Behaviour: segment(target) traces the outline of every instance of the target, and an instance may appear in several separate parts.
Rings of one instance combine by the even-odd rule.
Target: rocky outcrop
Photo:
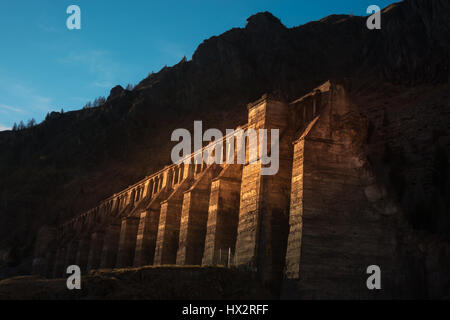
[[[449,58],[450,46],[448,40],[450,36],[450,3],[442,1],[411,0],[389,6],[382,11],[383,25],[381,31],[375,34],[370,44],[366,49],[369,56],[371,56],[370,64],[375,64],[382,74],[384,78],[396,83],[410,84],[447,82],[449,78]]]
[[[110,90],[110,94],[108,98],[109,101],[116,98],[122,97],[125,93],[125,91],[122,86],[118,85],[116,86]]]

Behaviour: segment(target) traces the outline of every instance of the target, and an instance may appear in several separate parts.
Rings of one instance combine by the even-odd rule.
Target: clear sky
[[[81,109],[83,105],[99,96],[107,97],[111,88],[116,85],[136,84],[153,71],[157,72],[166,65],[170,66],[178,62],[185,56],[190,59],[197,46],[205,39],[222,33],[234,27],[245,27],[247,17],[257,12],[270,11],[288,27],[296,26],[336,13],[366,15],[366,8],[374,3],[382,8],[396,1],[390,0],[230,0],[176,0],[70,0],[16,0],[12,1],[0,0],[0,131],[11,128],[14,122],[34,118],[40,123],[50,111]],[[67,7],[74,4],[81,8],[81,30],[67,30],[66,21],[69,16],[66,12]]]

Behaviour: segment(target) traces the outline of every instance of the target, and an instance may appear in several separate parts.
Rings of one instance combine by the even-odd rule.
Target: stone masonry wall
[[[391,277],[395,263],[394,252],[396,244],[393,231],[393,222],[381,191],[376,184],[364,151],[364,145],[367,129],[366,120],[359,113],[358,109],[348,100],[344,85],[337,85],[332,88],[329,104],[298,140],[295,141],[290,214],[290,232],[287,256],[285,295],[292,297],[325,298],[385,298],[392,294],[389,287]],[[366,268],[371,265],[378,265],[383,271],[383,283],[387,284],[382,292],[366,290]]]
[[[226,166],[219,176],[212,181],[211,186],[211,190],[209,202],[207,228],[205,243],[205,250],[203,256],[202,265],[228,265],[231,261],[231,257],[235,255],[235,248],[239,215],[239,203],[241,182],[242,170],[242,166],[237,164],[232,164]]]
[[[84,270],[99,268],[117,268],[148,265],[230,265],[244,267],[257,273],[264,285],[285,297],[328,298],[365,297],[387,297],[394,294],[388,285],[382,294],[370,293],[365,286],[366,268],[374,264],[382,267],[384,279],[394,279],[398,270],[394,251],[395,245],[393,213],[397,210],[386,196],[385,190],[376,180],[365,152],[367,122],[349,98],[346,82],[328,82],[289,104],[266,95],[248,106],[249,114],[245,129],[255,129],[259,140],[258,131],[262,129],[279,129],[279,171],[274,175],[261,175],[261,169],[268,166],[261,163],[258,145],[250,145],[247,138],[244,164],[206,164],[205,158],[200,165],[180,163],[169,166],[106,200],[97,207],[55,229],[59,245],[52,249],[44,235],[36,246],[35,273],[44,273],[52,269],[54,276],[61,276],[68,265],[80,263]],[[268,154],[271,154],[270,140],[273,135],[269,132]],[[187,157],[193,158],[205,148]],[[252,151],[256,151],[256,158],[251,157]]]

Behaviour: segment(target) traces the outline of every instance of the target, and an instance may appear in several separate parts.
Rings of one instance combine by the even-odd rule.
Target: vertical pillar
[[[142,212],[140,216],[139,225],[136,243],[136,248],[134,260],[134,266],[152,265],[154,262],[155,251],[158,228],[160,212],[160,206],[158,206],[159,210],[149,209]]]
[[[159,175],[158,180],[158,191],[161,191],[162,187],[163,189],[164,183],[164,173],[163,173]]]
[[[106,229],[101,257],[101,261],[100,266],[102,268],[114,268],[116,264],[119,245],[120,233],[120,225],[116,224],[110,224]]]
[[[186,163],[183,163],[182,166],[183,170],[182,168],[183,173],[182,178],[183,180],[194,177],[194,174],[196,166],[193,161],[195,160],[192,158],[191,157],[191,162],[190,164]]]
[[[208,213],[207,229],[205,243],[205,249],[202,262],[203,265],[209,265],[226,264],[229,262],[219,257],[219,252],[226,253],[230,250],[233,257],[234,255],[239,215],[239,202],[241,179],[241,172],[240,168],[231,168],[235,165],[230,165],[224,171],[234,171],[233,175],[227,176],[221,175],[212,182]]]
[[[139,224],[139,218],[131,216],[129,217],[124,217],[122,220],[120,235],[119,247],[116,267],[121,268],[131,266],[133,265],[136,245],[136,241],[138,228]]]
[[[206,232],[206,227],[208,215],[209,198],[210,190],[193,190],[185,193],[184,196],[180,226],[180,236],[176,262],[180,265],[201,265],[204,248]]]
[[[114,213],[115,215],[120,209],[120,197],[118,197],[114,198],[114,200],[112,210]]]
[[[147,192],[146,196],[150,198],[154,197],[153,196],[153,191],[154,181],[153,179],[149,181],[147,187]]]
[[[75,265],[77,261],[77,254],[78,250],[79,242],[78,240],[72,240],[68,245],[67,247],[65,260],[63,268],[65,274],[65,270],[68,266],[72,265]]]
[[[139,188],[139,199],[140,201],[143,197],[144,186],[142,185],[140,185]]]
[[[179,168],[179,181],[177,182],[181,183],[184,179],[184,173],[185,165],[184,163],[180,165]]]
[[[164,184],[167,188],[171,188],[173,185],[173,179],[174,173],[172,168],[168,170],[167,169],[164,175]]]
[[[157,177],[156,176],[153,180],[154,183],[153,184],[152,198],[159,190],[158,188],[159,186],[159,178]]]
[[[87,269],[87,265],[88,261],[90,244],[90,236],[86,236],[82,238],[81,238],[78,245],[78,249],[76,259],[76,263],[80,268],[82,273],[85,273]]]
[[[300,139],[294,143],[294,156],[292,174],[292,181],[290,205],[290,218],[289,216],[290,230],[288,240],[288,245],[286,255],[286,274],[288,278],[299,278],[300,260],[301,249],[302,227],[303,205],[303,175],[304,149],[305,139]]]
[[[176,199],[172,200],[167,200],[161,203],[161,208],[156,244],[155,258],[154,265],[175,264],[176,262],[176,258],[178,245],[180,221],[180,217],[183,203],[182,199]]]
[[[52,278],[58,278],[63,276],[65,271],[64,268],[66,253],[66,247],[59,247],[56,252],[55,259]]]
[[[91,238],[90,249],[88,258],[87,269],[88,273],[91,270],[99,268],[101,263],[101,256],[103,247],[104,237],[104,233],[102,232],[96,232],[92,234]]]
[[[222,171],[222,167],[216,164],[214,164],[205,169],[206,171],[202,173],[192,187],[187,191],[184,194],[181,216],[179,236],[179,240],[176,263],[182,265],[201,265],[204,251],[206,232],[211,184],[212,180]]]
[[[133,205],[134,205],[136,198],[136,189],[133,189],[129,195],[130,200],[130,204]]]
[[[264,283],[271,284],[277,282],[282,275],[289,226],[288,221],[289,199],[292,153],[291,148],[292,134],[289,129],[288,124],[289,115],[287,106],[284,102],[277,101],[267,96],[265,96],[257,102],[249,105],[249,128],[255,129],[258,135],[259,129],[279,129],[279,169],[276,174],[269,176],[260,175],[262,166],[260,159],[251,163],[247,163],[243,166],[238,231],[236,246],[235,264],[246,265],[257,271]],[[268,142],[267,151],[272,146]],[[252,151],[247,147],[247,152]]]
[[[130,197],[130,193],[128,192],[123,195],[122,209],[123,209],[129,205],[131,201]]]
[[[175,167],[174,170],[173,180],[173,184],[174,186],[178,184],[179,180],[179,167]]]

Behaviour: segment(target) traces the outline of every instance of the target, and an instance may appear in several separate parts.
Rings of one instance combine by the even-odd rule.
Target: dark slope
[[[81,290],[67,290],[66,279],[54,279],[50,280],[32,276],[19,277],[7,279],[0,281],[0,300],[265,300],[274,298],[252,273],[237,269],[229,269],[217,267],[209,267],[203,268],[192,266],[179,267],[175,266],[167,266],[163,267],[147,267],[111,270],[97,270],[84,277]]]
[[[394,94],[406,86],[414,89],[448,82],[449,71],[450,3],[444,0],[411,0],[390,6],[383,11],[381,31],[369,31],[365,26],[365,18],[335,15],[299,27],[288,29],[269,13],[259,13],[249,18],[247,26],[241,30],[237,28],[203,42],[196,51],[191,61],[183,61],[146,78],[131,92],[115,87],[106,104],[101,107],[62,114],[55,113],[45,122],[34,128],[18,132],[0,132],[0,263],[3,267],[0,276],[28,271],[36,229],[41,225],[57,223],[74,215],[169,163],[171,146],[170,135],[175,128],[191,128],[194,120],[203,120],[204,127],[233,128],[246,120],[247,113],[245,105],[267,91],[282,98],[293,99],[330,78],[352,77],[356,88],[362,88],[360,100],[364,102],[386,96],[380,84],[385,82],[403,86],[393,90]],[[411,127],[410,134],[420,134],[419,128]],[[448,105],[448,97],[442,96],[440,102]],[[412,100],[404,99],[405,109]],[[434,110],[434,117],[439,118],[438,110]],[[444,128],[440,135],[448,135]],[[378,119],[370,119],[374,124]]]

